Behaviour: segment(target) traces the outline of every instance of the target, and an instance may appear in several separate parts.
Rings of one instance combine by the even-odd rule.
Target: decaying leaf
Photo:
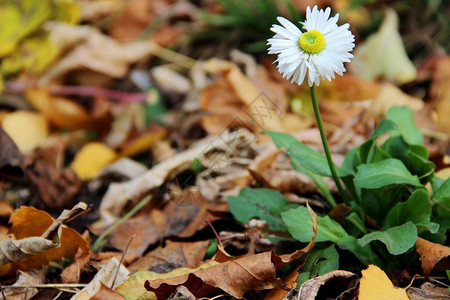
[[[314,300],[318,294],[320,288],[329,282],[335,280],[339,282],[337,285],[341,288],[339,292],[343,292],[352,286],[348,285],[350,285],[352,281],[354,283],[356,278],[351,279],[357,275],[348,271],[340,270],[336,270],[317,277],[309,280],[302,284],[299,291],[299,299],[310,300]],[[339,295],[335,289],[332,295]],[[324,295],[324,293],[321,294]]]
[[[435,300],[445,299],[449,299],[450,297],[450,292],[448,288],[440,287],[436,286],[429,282],[426,282],[422,284],[420,288],[411,287],[407,289],[407,294],[410,300],[437,299]]]
[[[47,88],[30,88],[24,93],[27,99],[35,109],[39,111],[51,124],[64,129],[101,129],[108,125],[110,115],[110,111],[105,99],[99,98],[94,98],[92,108],[90,112],[76,102],[64,97],[52,95]]]
[[[433,243],[419,237],[416,242],[416,250],[419,254],[422,265],[422,268],[425,276],[428,276],[436,265],[440,261],[445,258],[450,256],[450,247],[435,243]]]
[[[114,183],[110,185],[107,192],[103,198],[100,207],[100,216],[105,226],[111,224],[117,220],[128,201],[142,198],[153,189],[161,185],[169,178],[171,174],[187,169],[195,159],[199,159],[203,162],[208,163],[208,161],[212,164],[217,163],[217,159],[208,159],[208,155],[218,149],[233,152],[234,147],[239,147],[242,143],[241,137],[247,133],[240,131],[236,134],[230,134],[226,131],[220,136],[209,136],[201,140],[195,144],[189,149],[174,156],[156,165],[151,169],[145,173],[129,181],[121,183]],[[225,163],[227,162],[225,157]]]
[[[143,270],[152,271],[158,273],[165,273],[170,271],[175,268],[186,267],[191,268],[199,265],[202,261],[209,245],[209,241],[185,242],[181,242],[167,241],[165,247],[159,247],[143,256],[135,262],[131,264],[128,268],[130,272],[135,272]]]
[[[101,143],[96,142],[92,142],[83,146],[81,150],[77,153],[72,163],[71,162],[71,167],[75,172],[79,178],[85,180],[89,180],[95,178],[102,169],[114,161],[118,157],[114,150],[111,149],[107,146]]]
[[[2,126],[4,131],[8,134],[18,147],[22,153],[27,154],[43,143],[47,139],[49,132],[47,121],[41,114],[29,111],[18,111],[7,114],[3,117]]]
[[[5,175],[10,178],[16,176],[22,177],[23,173],[24,163],[24,158],[17,146],[8,134],[0,127],[0,145],[1,143],[0,152],[0,175]]]
[[[376,295],[377,299],[390,299],[407,300],[409,299],[406,293],[406,289],[395,287],[389,279],[387,275],[378,267],[374,265],[369,265],[369,267],[362,271],[362,277],[360,281],[360,285],[359,290],[358,299],[363,300],[370,300],[374,299],[374,295]]]
[[[391,80],[401,84],[409,82],[415,79],[417,74],[416,69],[408,57],[398,30],[398,16],[393,9],[388,9],[385,14],[385,18],[377,33],[373,34],[364,42],[358,45],[355,51],[355,57],[351,65],[352,71],[364,79],[371,80],[378,78],[376,77],[382,76],[389,80]]]
[[[33,271],[26,272],[18,271],[18,278],[12,286],[27,286],[27,285],[31,286],[44,283],[45,279],[45,272],[42,270],[31,270]],[[37,288],[12,288],[10,289],[3,287],[5,294],[6,298],[12,300],[26,300],[30,299],[39,292]]]
[[[84,68],[107,75],[111,77],[118,78],[125,76],[130,64],[138,61],[150,55],[155,46],[152,41],[138,41],[130,43],[120,43],[103,34],[97,29],[93,27],[77,26],[61,23],[53,23],[48,26],[51,31],[51,39],[64,51],[71,49],[65,56],[50,68],[40,77],[39,82],[42,85],[46,85],[56,80],[70,71]]]
[[[450,113],[450,89],[448,88],[450,84],[450,57],[446,56],[436,61],[435,68],[433,75],[433,80],[430,92],[433,100],[436,106],[436,111],[438,120],[439,130],[446,133],[450,135],[450,118],[448,117]]]
[[[65,257],[73,257],[79,248],[86,255],[90,252],[89,243],[85,240],[75,231],[62,225],[62,223],[80,209],[86,209],[86,204],[81,202],[72,209],[63,211],[58,219],[54,220],[46,212],[30,207],[22,207],[13,214],[10,220],[12,224],[10,232],[16,240],[11,239],[1,242],[1,254],[6,257],[2,259],[2,266],[0,266],[0,276],[10,275],[15,273],[18,270],[28,270],[37,268],[53,260],[57,261]]]
[[[102,286],[105,286],[110,289],[114,289],[114,287],[121,285],[127,278],[129,273],[127,269],[122,265],[121,265],[117,259],[113,257],[109,260],[107,264],[102,267],[88,285],[72,297],[71,300],[86,300],[90,299],[102,289]],[[118,271],[117,277],[115,276],[117,271]]]
[[[101,286],[97,293],[89,299],[92,300],[102,300],[106,299],[111,300],[124,300],[125,298],[119,293],[106,286],[102,283],[100,283]]]
[[[247,291],[268,289],[281,284],[281,282],[276,276],[276,270],[288,264],[309,251],[314,245],[315,236],[305,248],[296,251],[292,253],[279,256],[271,251],[252,255],[233,257],[226,253],[222,246],[218,246],[218,251],[214,259],[206,261],[196,268],[180,268],[164,274],[160,274],[148,271],[142,271],[134,274],[122,285],[116,289],[129,300],[133,299],[137,299],[142,296],[145,299],[165,299],[176,291],[177,287],[183,285],[188,288],[191,293],[198,297],[206,295],[210,292],[219,289],[237,298],[242,298]],[[307,206],[313,218],[313,230],[316,235],[317,231],[316,214]],[[143,288],[145,282],[145,289]]]

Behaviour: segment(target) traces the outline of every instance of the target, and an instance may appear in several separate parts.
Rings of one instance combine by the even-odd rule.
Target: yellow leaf
[[[369,37],[366,41],[360,44],[355,51],[355,57],[351,65],[353,72],[367,80],[372,80],[382,76],[389,80],[391,80],[401,84],[409,82],[415,79],[417,74],[416,69],[408,57],[398,30],[398,17],[396,13],[393,9],[389,9],[381,26],[377,32]]]
[[[75,172],[80,179],[87,180],[94,178],[97,176],[101,169],[108,165],[112,162],[117,158],[117,154],[111,149],[103,144],[97,142],[93,142],[85,145],[83,147],[77,154],[72,162],[71,167]]]
[[[34,74],[42,73],[59,55],[59,47],[51,41],[47,35],[42,37],[36,37],[25,40],[21,45],[12,55],[7,57],[2,61],[1,70],[2,74],[12,74],[24,70]]]
[[[78,22],[80,18],[81,14],[81,9],[79,4],[72,0],[53,0],[53,3],[55,8],[54,15],[54,19],[58,21],[74,24]]]
[[[409,300],[408,295],[407,297],[406,289],[395,287],[390,280],[386,274],[378,267],[374,265],[370,265],[367,269],[362,271],[362,277],[360,281],[359,295],[358,298],[360,300],[376,300],[374,299],[383,300]]]
[[[213,260],[208,260],[210,261],[203,262],[199,267],[195,268],[179,268],[174,270],[167,273],[162,273],[162,274],[149,271],[141,271],[137,272],[132,275],[121,285],[117,287],[116,291],[117,291],[124,296],[129,300],[133,299],[146,300],[157,300],[156,295],[152,292],[147,291],[144,285],[147,280],[168,279],[184,275],[193,273],[200,270],[208,268],[212,266],[218,265],[219,263]]]
[[[148,150],[152,147],[154,143],[162,139],[166,135],[166,131],[162,129],[159,129],[151,131],[145,133],[125,146],[121,152],[121,156],[132,156],[143,152]]]
[[[16,47],[18,42],[26,36],[36,30],[44,21],[50,17],[51,11],[51,4],[49,0],[36,1],[34,0],[17,0],[15,1],[3,1],[0,5],[0,57],[3,57],[11,53]]]
[[[25,154],[29,153],[44,142],[48,136],[48,127],[46,119],[41,114],[29,111],[17,111],[3,116],[2,126],[6,133],[8,134],[18,147],[21,152]]]

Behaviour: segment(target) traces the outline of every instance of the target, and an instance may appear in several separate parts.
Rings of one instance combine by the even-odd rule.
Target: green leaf
[[[396,184],[407,184],[417,186],[422,186],[417,176],[411,175],[411,174],[400,160],[396,159],[387,159],[382,161],[374,163],[362,165],[358,167],[358,171],[355,180],[355,185],[360,188],[375,189]]]
[[[394,131],[399,129],[399,128],[395,122],[391,120],[387,119],[385,119],[380,122],[370,138],[371,139],[375,139],[384,134],[390,132]]]
[[[300,142],[294,137],[288,134],[266,131],[265,133],[269,135],[273,140],[273,141],[278,148],[286,148],[290,157],[292,166],[299,172],[303,173],[310,177],[315,183],[324,197],[326,198],[329,203],[333,205],[335,202],[324,181],[321,176],[331,176],[330,169],[325,157],[321,154],[312,150]],[[343,170],[341,173],[347,174]],[[339,168],[337,168],[337,172],[339,172]]]
[[[268,134],[278,148],[285,148],[291,158],[291,162],[295,169],[301,172],[308,171],[322,176],[331,177],[331,174],[329,166],[325,156],[320,153],[313,150],[308,147],[289,134],[276,132],[266,131],[264,133]],[[336,170],[339,176],[345,176],[349,174],[336,166]]]
[[[281,213],[282,218],[286,226],[289,233],[297,240],[301,242],[309,242],[314,235],[312,229],[313,225],[312,218],[307,208],[303,206],[302,206]],[[328,216],[321,217],[317,215],[317,224],[318,230],[315,242],[321,242],[330,241],[336,243],[342,238],[348,235],[342,226]]]
[[[298,287],[306,281],[317,276],[321,276],[331,271],[337,270],[339,267],[339,255],[336,250],[334,245],[330,245],[330,246],[324,249],[319,249],[315,248],[310,251],[305,259],[304,265],[301,267],[299,277],[298,275],[297,281]]]
[[[437,214],[440,216],[446,217],[450,217],[450,178],[448,178],[439,188],[436,193],[433,194],[433,198],[435,199],[439,202],[437,206]]]
[[[386,114],[386,118],[395,122],[399,129],[392,134],[397,134],[402,135],[405,140],[410,144],[423,144],[423,135],[415,124],[413,119],[413,115],[412,111],[409,107],[406,106],[402,107],[392,107],[388,110]]]
[[[257,189],[253,189],[246,187],[240,191],[239,196],[236,197],[232,196],[228,197],[229,210],[232,213],[236,220],[242,223],[246,223],[253,218],[258,218],[266,221],[270,229],[276,231],[286,231],[286,228],[281,218],[281,212],[298,206],[287,201],[281,193],[268,189],[261,188]]]
[[[357,228],[360,232],[365,234],[368,233],[368,229],[366,228],[364,223],[361,219],[356,212],[352,212],[346,217],[346,221],[347,220]]]
[[[414,224],[427,223],[430,221],[432,210],[432,204],[429,198],[427,191],[423,189],[419,189],[414,192],[409,198],[406,202],[398,203],[391,209],[386,217],[385,222],[383,228],[387,229],[388,228],[396,226],[401,225],[409,221],[413,222]]]
[[[358,243],[363,247],[367,246],[371,242],[376,240],[381,242],[385,244],[389,252],[394,255],[398,255],[406,252],[412,247],[413,247],[417,239],[417,229],[413,222],[408,222],[404,224],[399,226],[393,227],[385,231],[377,231],[366,235],[359,239],[358,238]]]
[[[378,256],[375,252],[370,245],[363,247],[359,244],[357,239],[354,237],[349,235],[349,236],[343,238],[339,240],[337,244],[339,248],[352,252],[358,260],[360,260],[364,265],[374,264],[381,267],[385,265],[383,262]]]
[[[432,222],[425,222],[427,223],[422,223],[416,224],[418,231],[419,234],[424,233],[422,232],[428,231],[433,234],[437,233],[439,231],[440,225],[440,224]]]

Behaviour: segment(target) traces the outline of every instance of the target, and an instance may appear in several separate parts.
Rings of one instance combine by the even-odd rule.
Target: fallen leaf
[[[160,274],[148,271],[141,271],[132,275],[122,286],[118,287],[118,291],[129,299],[127,300],[136,299],[141,296],[145,299],[165,299],[170,295],[175,292],[178,286],[183,285],[188,288],[191,293],[198,297],[204,296],[218,288],[227,293],[237,298],[241,298],[247,292],[251,290],[261,290],[271,288],[275,286],[281,286],[281,282],[276,276],[276,270],[290,263],[309,251],[314,245],[315,237],[313,237],[307,246],[290,254],[278,256],[272,251],[251,255],[235,257],[230,256],[220,245],[214,260],[208,260],[196,268],[180,268],[164,274]],[[313,219],[313,230],[316,235],[317,232],[316,214],[308,207]],[[145,281],[145,289],[142,288]],[[152,292],[148,294],[145,290]]]
[[[334,298],[343,292],[352,287],[355,283],[356,278],[351,278],[357,275],[348,271],[340,270],[336,270],[325,274],[311,279],[307,281],[302,284],[299,290],[299,294],[298,298],[303,300],[314,300],[318,295],[320,289],[323,288],[325,291],[322,290],[321,295],[328,298]],[[324,286],[331,283],[332,288],[331,295],[328,294]]]
[[[410,107],[414,111],[418,111],[424,108],[424,103],[422,100],[404,93],[401,89],[390,83],[384,82],[380,87],[378,94],[377,94],[371,107],[370,108],[370,113],[378,117],[384,116],[391,106],[406,106]]]
[[[51,95],[47,88],[31,88],[24,92],[27,99],[35,109],[39,111],[50,123],[60,128],[73,130],[76,129],[93,129],[100,130],[105,128],[109,123],[111,115],[110,116],[110,111],[105,99],[99,98],[94,98],[91,112],[89,112],[83,107],[74,101],[64,97]]]
[[[51,40],[61,48],[61,51],[69,51],[56,63],[51,66],[39,79],[39,85],[45,85],[54,82],[70,71],[81,69],[85,69],[104,74],[110,77],[117,78],[121,78],[125,76],[130,64],[134,63],[144,58],[149,56],[156,46],[153,41],[137,41],[129,43],[120,43],[103,34],[97,29],[93,27],[79,26],[75,26],[67,24],[54,22],[48,25]]]
[[[395,287],[389,279],[387,275],[378,267],[374,265],[369,265],[368,269],[362,270],[362,277],[360,281],[360,285],[359,290],[358,299],[363,300],[372,300],[376,294],[377,299],[390,299],[407,300],[409,299],[406,293],[406,289]]]
[[[42,270],[33,270],[26,272],[18,271],[19,276],[15,283],[11,286],[31,286],[41,284],[43,284],[45,280],[45,272]],[[28,288],[12,288],[10,289],[3,287],[4,293],[4,297],[11,300],[26,300],[30,299],[34,296],[39,292],[37,288],[30,287]]]
[[[34,269],[47,264],[53,260],[58,261],[65,257],[73,257],[79,248],[86,255],[90,252],[89,243],[80,236],[75,230],[61,225],[63,221],[67,219],[80,208],[86,209],[85,203],[80,203],[71,210],[64,210],[58,219],[54,220],[48,213],[34,208],[25,206],[17,209],[10,219],[12,225],[10,232],[14,237],[18,241],[22,240],[33,241],[37,239],[44,245],[49,248],[38,255],[36,252],[33,256],[23,257],[19,260],[7,263],[7,264],[0,266],[0,276],[12,275],[18,270],[27,270]],[[57,239],[53,241],[46,239],[46,234],[60,230]]]
[[[122,149],[119,156],[133,156],[149,150],[153,145],[156,142],[162,139],[166,136],[166,130],[162,128],[154,126],[148,129],[148,131],[142,133],[137,137],[133,139],[126,142],[122,145]]]
[[[2,125],[3,129],[12,139],[23,154],[27,154],[43,143],[47,138],[49,134],[49,131],[46,119],[39,113],[28,111],[18,111],[7,114],[3,118]]]
[[[436,265],[443,259],[450,256],[450,247],[445,246],[440,244],[430,242],[422,238],[418,237],[416,244],[416,250],[420,256],[420,260],[422,264],[422,268],[425,276],[428,277],[431,272]]]
[[[188,242],[183,242],[167,241],[165,247],[161,247],[161,246],[150,252],[131,264],[128,268],[131,273],[144,270],[152,271],[158,273],[165,273],[171,271],[176,268],[185,267],[191,268],[197,266],[203,261],[205,254],[210,242],[208,241]]]
[[[103,283],[100,282],[101,287],[100,288],[96,294],[89,299],[94,300],[102,300],[106,299],[111,300],[121,300],[121,299],[125,300],[125,298],[119,293],[115,291],[110,288],[106,287]]]
[[[435,300],[442,299],[446,299],[450,298],[450,292],[448,288],[440,287],[436,286],[429,282],[426,282],[422,284],[420,288],[412,287],[408,288],[407,290],[407,294],[410,300],[437,299]]]
[[[71,300],[86,300],[90,299],[101,290],[102,286],[105,286],[111,289],[120,285],[127,279],[129,272],[123,265],[121,265],[117,259],[113,257],[99,270],[95,276],[88,285],[72,297]],[[114,287],[111,286],[114,282]],[[115,276],[117,272],[117,277]]]
[[[354,73],[367,80],[373,80],[380,76],[397,83],[402,84],[413,81],[417,75],[416,69],[408,57],[401,37],[398,31],[398,14],[390,7],[386,12],[384,20],[379,29],[376,33],[368,37],[367,40],[359,44],[355,50],[354,57],[351,65],[351,69]]]
[[[163,209],[153,209],[149,213],[140,215],[130,219],[118,227],[115,231],[114,235],[111,235],[108,240],[110,244],[121,250],[130,238],[130,232],[137,234],[132,243],[129,247],[127,253],[141,256],[149,246],[168,236],[182,234],[195,219],[199,219],[204,222],[204,217],[206,213],[206,209],[204,203],[200,203],[187,207],[181,207],[169,202]]]
[[[80,179],[85,180],[89,180],[95,178],[102,169],[114,161],[118,157],[114,150],[101,143],[95,142],[90,142],[82,147],[82,148],[76,155],[72,163],[71,162],[71,167],[75,172]]]
[[[16,177],[22,177],[24,173],[23,174],[24,162],[24,158],[17,146],[8,134],[0,126],[0,145],[1,143],[0,152],[0,176],[5,176],[10,179]]]
[[[448,87],[450,84],[450,74],[449,70],[450,66],[450,56],[446,56],[436,61],[433,73],[432,80],[432,85],[430,89],[431,97],[436,108],[437,120],[439,126],[439,130],[449,135],[450,135],[450,122],[448,117],[450,113],[450,90]]]

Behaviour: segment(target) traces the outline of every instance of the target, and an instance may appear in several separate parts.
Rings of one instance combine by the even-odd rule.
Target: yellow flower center
[[[312,30],[302,34],[298,42],[301,49],[307,53],[312,54],[317,54],[321,52],[325,47],[326,43],[324,37],[322,33],[316,30]]]

